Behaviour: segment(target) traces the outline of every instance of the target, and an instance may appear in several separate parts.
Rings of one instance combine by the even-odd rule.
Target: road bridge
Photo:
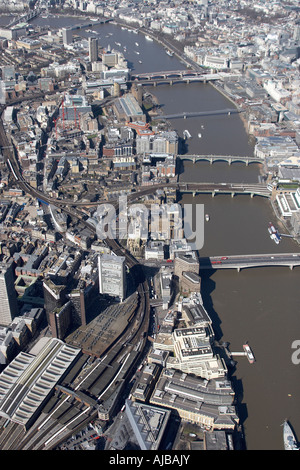
[[[183,155],[177,155],[177,159],[182,161],[185,160],[193,161],[193,163],[200,161],[209,161],[211,164],[218,161],[225,161],[230,165],[235,162],[243,162],[247,166],[251,163],[263,163],[265,160],[256,156],[245,156],[223,155],[204,155],[186,154]]]
[[[203,257],[199,259],[200,266],[200,270],[213,269],[237,269],[237,271],[247,268],[263,267],[286,266],[292,269],[297,266],[300,266],[300,253],[277,253],[275,254],[259,254],[243,255],[221,256]]]
[[[110,22],[110,19],[106,18],[100,18],[95,21],[91,21],[87,23],[81,24],[77,24],[71,27],[70,26],[70,30],[75,30],[82,29],[93,26],[101,24],[104,24]]]

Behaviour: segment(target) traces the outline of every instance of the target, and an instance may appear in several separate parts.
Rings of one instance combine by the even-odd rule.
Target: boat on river
[[[293,431],[290,425],[286,419],[283,424],[283,431],[284,449],[287,450],[300,450],[300,448],[298,444]]]
[[[243,343],[243,348],[245,353],[246,353],[248,360],[250,363],[254,363],[255,362],[255,358],[253,353],[250,347],[247,342],[244,345]]]
[[[277,244],[279,244],[281,237],[277,230],[271,222],[268,225],[268,229],[270,236],[271,239]]]
[[[192,137],[189,131],[187,129],[183,131],[183,135],[184,139],[190,139]]]

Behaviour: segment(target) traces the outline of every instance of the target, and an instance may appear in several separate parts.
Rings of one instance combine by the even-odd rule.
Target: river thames
[[[213,321],[216,337],[222,341],[230,342],[230,351],[241,351],[243,342],[249,341],[256,358],[255,364],[250,364],[245,357],[239,357],[231,376],[238,399],[238,411],[245,435],[247,450],[283,450],[283,431],[281,424],[288,418],[300,440],[300,365],[292,364],[292,342],[300,339],[300,322],[299,299],[300,268],[282,268],[274,267],[245,269],[240,272],[233,270],[202,272],[202,294],[206,308]],[[270,239],[267,228],[269,221],[278,224],[268,200],[260,197],[219,195],[213,198],[209,195],[184,195],[181,201],[204,204],[206,213],[210,214],[210,222],[205,222],[204,243],[200,256],[290,252],[300,252],[299,245],[284,237],[278,246]],[[181,138],[184,129],[188,129],[192,136],[188,143],[187,153],[230,155],[253,155],[254,144],[247,134],[239,115],[224,115],[172,120],[171,124]],[[147,41],[143,35],[133,33],[114,25],[107,24],[91,28],[98,33],[100,45],[118,48],[114,42],[119,42],[130,67],[136,72],[145,72],[184,69],[184,65],[175,58],[169,57],[161,46],[154,42]],[[232,107],[231,103],[209,84],[188,84],[161,85],[148,88],[156,97],[165,115],[181,111],[211,110]],[[234,163],[230,166],[224,162],[209,163],[184,161],[180,168],[180,181],[219,182],[258,182],[261,166],[254,164]],[[85,21],[73,18],[57,18],[35,19],[32,23],[57,28]],[[89,33],[77,29],[76,34],[88,37]],[[6,24],[3,16],[0,24]]]

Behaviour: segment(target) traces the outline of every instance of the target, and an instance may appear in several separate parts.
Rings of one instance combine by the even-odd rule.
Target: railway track
[[[125,249],[115,240],[111,239],[107,239],[105,244],[118,256],[124,256],[128,267],[137,285],[137,291],[139,298],[139,305],[135,314],[131,320],[131,323],[112,346],[108,353],[111,357],[110,364],[111,365],[118,361],[122,362],[127,352],[130,352],[139,342],[141,345],[139,354],[141,354],[147,342],[147,333],[149,324],[150,302],[148,288],[148,282],[145,278],[142,265]],[[0,435],[0,448],[13,450],[15,449],[38,450],[55,448],[61,442],[65,440],[68,436],[73,434],[76,429],[72,428],[68,429],[71,423],[65,425],[60,427],[57,421],[53,421],[44,430],[34,426],[29,431],[25,432],[20,426],[15,423],[10,423],[11,427],[6,433]],[[96,228],[87,222],[78,210],[74,213],[70,208],[66,207],[62,201],[53,200],[39,191],[34,189],[25,181],[20,170],[18,162],[11,144],[8,139],[4,129],[2,120],[0,118],[0,143],[6,161],[17,184],[24,192],[36,198],[40,198],[46,202],[55,205],[72,217],[77,219],[94,233],[96,232]],[[97,411],[86,417],[85,423],[88,423],[97,416]],[[113,383],[118,372],[119,368],[117,366],[115,375],[111,378],[111,382],[106,384],[106,389]],[[50,440],[50,437],[54,431],[55,437]],[[71,419],[76,421],[76,415]],[[81,429],[84,423],[80,423]],[[4,108],[1,108],[0,115]],[[57,425],[59,429],[56,431]],[[48,441],[44,439],[48,437]]]

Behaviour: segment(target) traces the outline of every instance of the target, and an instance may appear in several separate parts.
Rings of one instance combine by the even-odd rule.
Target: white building
[[[169,357],[167,363],[167,368],[178,369],[185,373],[191,373],[209,380],[226,376],[227,370],[225,363],[219,356],[214,354],[210,341],[210,336],[206,328],[202,326],[197,326],[189,328],[177,329],[172,333],[174,348],[174,353],[175,357]]]
[[[100,294],[106,294],[112,297],[118,298],[121,301],[123,301],[126,295],[126,282],[125,261],[125,257],[120,257],[115,255],[101,254],[98,258],[99,287]]]
[[[0,325],[6,326],[10,324],[14,317],[18,315],[17,295],[14,284],[13,266],[13,262],[9,263],[1,263],[0,266]]]
[[[269,80],[263,85],[268,94],[277,102],[283,102],[290,98],[291,94],[288,90],[284,89],[281,82],[276,82],[272,80]]]

